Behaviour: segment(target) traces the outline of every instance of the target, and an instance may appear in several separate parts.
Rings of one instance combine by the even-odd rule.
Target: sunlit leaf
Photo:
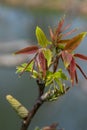
[[[7,95],[6,98],[8,102],[9,102],[12,107],[22,119],[26,118],[28,116],[29,112],[19,101],[10,95]]]
[[[49,71],[48,71],[46,75],[46,85],[45,83],[46,86],[50,85],[53,81],[53,73]]]
[[[28,63],[24,63],[19,66],[16,67],[17,70],[16,73],[22,73],[23,71],[27,72],[31,72],[31,77],[36,78],[38,78],[38,74],[39,75],[37,71],[33,69],[33,66],[34,62],[33,61],[28,65],[30,66],[26,67]],[[26,68],[26,69],[25,70],[25,68]]]
[[[62,80],[67,80],[67,76],[63,73],[61,69],[58,70],[58,71],[54,73],[53,77],[55,78],[53,79],[57,78],[64,79]]]
[[[17,70],[16,73],[20,73],[23,72],[23,70],[25,69],[25,71],[29,71],[30,72],[32,71],[34,62],[33,61],[27,66],[28,63],[24,63],[19,66],[16,67]],[[27,67],[26,66],[27,66]],[[25,68],[26,68],[26,69]]]
[[[57,78],[56,80],[55,78],[57,85],[58,83],[59,88],[61,93],[65,92],[64,91],[63,83]]]
[[[22,65],[16,67],[16,73],[18,73],[22,72],[25,67],[26,67],[27,63],[23,63]]]
[[[33,70],[31,77],[36,78],[34,79],[38,78],[39,75],[37,71]]]
[[[34,46],[30,46],[22,49],[14,53],[15,54],[32,54],[37,52],[39,48],[37,47],[39,46],[32,45]]]
[[[53,83],[53,79],[51,78],[50,78],[46,80],[45,86],[48,86],[52,84]]]
[[[64,74],[60,68],[57,72],[53,73],[49,71],[48,73],[47,71],[46,80],[46,86],[47,86],[54,82],[55,81],[56,81],[59,82],[59,79],[63,80],[67,80],[68,79],[66,75],[65,76],[65,72]],[[58,80],[58,81],[57,81],[57,80]]]
[[[51,65],[52,56],[52,52],[49,50],[51,49],[47,49],[43,51],[45,57],[47,61],[47,65],[49,68],[50,63]]]
[[[48,39],[47,40],[46,36],[40,27],[37,26],[36,29],[36,35],[38,43],[40,46],[45,47],[49,44],[51,44],[50,40],[49,42]]]
[[[83,32],[79,34],[73,38],[68,42],[67,43],[64,49],[64,50],[68,50],[66,51],[71,52],[76,49],[84,38],[87,34],[87,32]]]

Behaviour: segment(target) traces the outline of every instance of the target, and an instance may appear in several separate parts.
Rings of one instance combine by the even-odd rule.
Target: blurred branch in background
[[[43,8],[47,9],[62,10],[60,11],[64,10],[62,11],[66,10],[65,11],[69,9],[70,10],[75,9],[79,11],[79,13],[83,13],[86,14],[87,12],[87,0],[0,0],[0,3],[2,3],[14,6],[20,6],[29,8],[33,7],[31,8]]]
[[[27,56],[23,55],[19,56],[15,56],[14,57],[13,52],[19,48],[20,49],[25,46],[29,46],[29,43],[26,41],[14,41],[10,42],[6,42],[5,44],[5,41],[3,45],[3,43],[0,43],[0,66],[7,67],[9,67],[17,65],[25,61],[26,58],[25,57]]]

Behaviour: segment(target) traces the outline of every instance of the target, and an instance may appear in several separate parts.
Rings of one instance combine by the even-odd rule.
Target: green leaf
[[[65,46],[64,44],[60,44],[59,42],[58,46],[58,50],[59,49],[63,50]]]
[[[64,79],[62,80],[67,80],[67,76],[63,73],[61,69],[58,70],[58,71],[54,73],[54,79],[57,78]]]
[[[39,75],[37,71],[33,70],[31,77],[36,78],[38,78],[38,74]]]
[[[55,81],[59,80],[57,81],[62,80],[67,80],[68,79],[66,75],[65,76],[65,72],[64,74],[60,68],[57,72],[53,73],[49,71],[47,72],[46,79],[46,84],[45,85],[47,86],[52,84],[54,80]]]
[[[45,57],[47,61],[47,66],[49,67],[51,63],[52,59],[52,51],[51,53],[50,49],[47,49],[43,51]]]
[[[49,79],[47,79],[45,85],[46,86],[50,85],[51,83],[52,85],[53,79],[51,78]]]
[[[45,47],[49,44],[51,44],[51,42],[49,42],[47,38],[46,37],[46,36],[40,27],[37,26],[36,29],[36,35],[38,43],[40,46]]]
[[[56,86],[55,88],[51,90],[50,88],[49,92],[49,96],[47,100],[50,101],[56,101],[59,97],[59,96],[63,95],[62,94],[58,89]]]
[[[6,98],[8,102],[9,102],[12,107],[22,119],[26,118],[28,116],[29,112],[19,101],[10,95],[7,95]]]
[[[26,67],[28,63],[24,63],[19,66],[16,67],[17,70],[16,73],[20,73],[23,72],[24,69],[25,69],[25,71],[28,71],[31,72],[33,68],[33,64],[35,63],[33,61],[29,64],[29,66],[26,68]],[[25,68],[26,68],[26,69]]]
[[[27,63],[25,63],[21,64],[21,65],[16,67],[16,73],[21,73],[24,69],[26,67]]]
[[[58,84],[60,92],[63,93],[64,91],[63,83],[59,80],[57,79],[55,79],[57,84]]]
[[[53,81],[53,73],[49,71],[47,71],[46,77],[46,81],[45,86],[46,86],[50,85]]]
[[[72,39],[68,41],[64,49],[64,50],[68,50],[66,51],[71,52],[76,49],[84,38],[87,34],[87,32],[83,32],[74,37]]]
[[[17,66],[16,70],[17,69],[16,73],[20,73],[24,71],[24,69],[25,69],[25,72],[31,72],[32,74],[31,77],[36,78],[38,77],[38,72],[36,70],[33,69],[33,63],[35,62],[32,61],[27,68],[26,67],[28,63],[23,63],[23,64],[21,64],[21,66]],[[26,69],[25,68],[26,68]]]

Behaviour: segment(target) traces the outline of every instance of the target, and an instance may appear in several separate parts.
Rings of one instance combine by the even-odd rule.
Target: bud
[[[10,95],[7,95],[6,98],[8,102],[9,102],[12,107],[22,119],[26,118],[28,116],[29,112],[19,101]]]

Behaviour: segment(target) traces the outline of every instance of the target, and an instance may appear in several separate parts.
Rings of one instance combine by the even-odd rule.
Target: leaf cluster
[[[37,26],[36,29],[36,36],[38,44],[37,46],[30,46],[14,53],[17,54],[28,54],[28,55],[32,54],[36,55],[27,63],[24,63],[19,66],[17,66],[17,73],[23,74],[21,73],[25,72],[29,72],[31,76],[37,80],[37,79],[46,85],[44,86],[49,88],[48,91],[51,90],[56,91],[54,90],[59,90],[55,92],[58,94],[56,95],[60,95],[60,93],[65,93],[67,86],[65,83],[64,85],[65,81],[66,81],[70,79],[72,85],[74,85],[74,79],[78,84],[78,78],[76,70],[76,66],[78,68],[85,78],[87,78],[80,66],[77,64],[76,59],[77,57],[82,59],[87,60],[87,56],[85,56],[81,54],[75,54],[74,51],[79,46],[81,42],[87,34],[87,32],[82,32],[79,34],[73,37],[74,38],[66,39],[67,34],[68,35],[70,35],[76,31],[78,29],[74,29],[68,32],[68,28],[70,28],[70,24],[69,24],[64,27],[64,20],[65,22],[64,16],[59,22],[57,28],[53,30],[50,28],[49,27],[50,39],[51,40],[47,39],[47,38],[45,34],[41,28]],[[70,77],[67,77],[67,76],[65,71],[63,73],[63,69],[59,68],[60,60],[61,59],[65,67],[65,69],[69,73]],[[55,97],[59,97],[54,94],[53,95],[55,96],[52,96],[52,100],[57,98],[53,98]],[[66,33],[63,32],[67,31],[66,32]]]

